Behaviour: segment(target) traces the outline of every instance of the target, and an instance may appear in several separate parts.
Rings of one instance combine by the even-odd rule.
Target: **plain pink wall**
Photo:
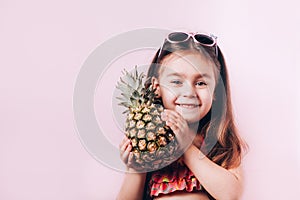
[[[101,1],[39,1],[35,0],[21,1],[1,0],[0,5],[0,114],[0,199],[10,200],[23,199],[91,200],[100,199],[114,199],[121,183],[122,173],[115,171],[100,164],[84,149],[77,135],[73,118],[72,99],[74,84],[82,64],[92,51],[100,44],[114,35],[134,29],[147,27],[207,31],[219,35],[219,43],[223,50],[228,63],[232,88],[232,95],[237,123],[242,135],[248,142],[250,150],[244,160],[246,184],[243,200],[264,199],[299,199],[300,144],[299,127],[299,92],[298,85],[300,45],[299,37],[300,33],[299,25],[298,2],[289,0],[280,3],[272,1],[205,1],[195,0],[187,3],[182,1]]]

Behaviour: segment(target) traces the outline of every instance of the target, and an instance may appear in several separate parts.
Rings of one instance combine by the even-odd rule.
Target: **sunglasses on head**
[[[173,43],[173,44],[185,42],[189,40],[191,36],[192,40],[193,38],[194,43],[199,44],[206,47],[215,47],[215,52],[216,56],[218,56],[217,47],[217,37],[211,34],[210,35],[203,33],[196,33],[178,32],[172,32],[166,37],[166,41],[170,42],[168,43]],[[163,48],[162,46],[158,55],[160,55]]]

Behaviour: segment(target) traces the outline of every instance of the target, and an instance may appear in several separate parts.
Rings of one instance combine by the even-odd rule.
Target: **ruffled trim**
[[[190,192],[194,190],[201,190],[202,188],[201,184],[200,183],[196,178],[192,172],[183,164],[177,161],[170,165],[160,170],[153,172],[151,178],[149,182],[150,190],[150,196],[157,196],[160,194],[166,194],[179,190],[184,190],[188,192]]]

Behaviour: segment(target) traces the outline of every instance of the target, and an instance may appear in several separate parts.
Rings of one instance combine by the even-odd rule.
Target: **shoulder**
[[[244,170],[242,165],[241,163],[238,167],[229,169],[227,170],[237,178],[235,179],[241,180],[239,181],[243,181],[244,177]]]

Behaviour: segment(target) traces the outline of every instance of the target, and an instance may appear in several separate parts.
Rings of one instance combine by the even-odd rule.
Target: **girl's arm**
[[[136,172],[133,168],[130,167],[132,163],[133,155],[130,151],[131,151],[132,147],[130,143],[130,139],[124,138],[120,145],[120,156],[124,163],[128,166],[127,171],[125,174],[125,177],[119,193],[117,199],[118,200],[142,200],[143,196],[144,188],[146,177],[146,173],[140,173]]]
[[[236,200],[240,198],[242,193],[242,188],[243,182],[242,171],[241,166],[237,168],[228,170],[216,164],[205,156],[193,143],[185,151],[183,155],[183,160],[188,167],[194,174],[199,181],[204,187],[208,193],[216,199],[221,200]],[[162,115],[162,120],[165,120],[167,125],[172,129],[175,134],[181,148],[185,149],[195,137],[195,133],[193,133],[187,123],[180,114],[174,111],[165,109]]]
[[[127,171],[124,180],[117,198],[117,200],[142,200],[143,196],[144,186],[146,177],[146,173],[132,173],[131,170],[130,168],[128,173]]]
[[[237,200],[241,198],[243,181],[242,168],[241,166],[234,169],[230,169],[228,170],[218,165],[206,157],[195,145],[191,145],[183,155],[183,159],[185,163],[188,167],[194,174],[199,181],[204,187],[208,193],[216,199],[221,200]]]

